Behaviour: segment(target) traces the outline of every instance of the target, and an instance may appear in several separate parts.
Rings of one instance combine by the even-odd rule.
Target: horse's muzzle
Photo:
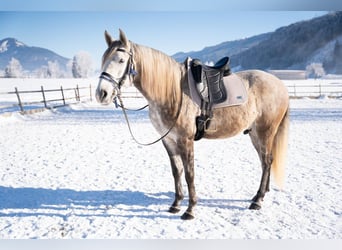
[[[112,103],[113,99],[116,94],[116,92],[114,89],[112,93],[110,93],[106,90],[102,89],[96,91],[96,98],[97,102],[98,102],[104,105],[108,105],[108,104]]]
[[[107,91],[105,90],[100,90],[99,93],[98,97],[98,101],[102,103],[106,98],[108,95]]]

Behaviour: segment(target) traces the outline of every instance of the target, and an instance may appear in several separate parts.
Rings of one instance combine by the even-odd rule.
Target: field
[[[195,180],[199,202],[195,212],[197,217],[191,221],[182,221],[179,216],[166,212],[174,197],[173,180],[167,155],[161,143],[147,147],[139,146],[131,139],[121,111],[111,106],[105,107],[93,102],[81,103],[24,116],[16,112],[10,116],[0,116],[0,160],[1,164],[0,181],[0,239],[66,238],[167,239],[341,239],[342,229],[341,163],[342,159],[342,99],[322,97],[318,99],[305,98],[291,99],[291,118],[289,148],[285,190],[278,190],[271,182],[271,190],[266,197],[261,211],[248,211],[250,200],[257,190],[261,174],[259,161],[248,136],[241,135],[225,140],[201,140],[195,144]],[[159,136],[150,125],[147,110],[136,113],[129,113],[135,135],[142,141],[148,142]],[[137,107],[144,103],[143,98],[126,101],[131,106]],[[184,200],[181,213],[185,210],[188,201]]]

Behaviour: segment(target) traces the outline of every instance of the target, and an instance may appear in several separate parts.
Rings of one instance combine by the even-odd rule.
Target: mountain
[[[177,53],[172,56],[176,61],[182,62],[188,57],[196,58],[200,59],[205,62],[217,61],[224,56],[230,56],[238,54],[251,48],[257,45],[261,42],[268,39],[272,33],[263,34],[244,39],[240,39],[235,41],[224,42],[218,45],[206,47],[200,51],[194,51],[185,53],[181,52]]]
[[[38,69],[44,66],[47,66],[49,61],[54,62],[58,62],[61,69],[65,69],[67,64],[70,59],[61,56],[50,50],[38,47],[34,47],[28,46],[14,38],[6,38],[0,41],[0,70],[4,70],[12,58],[14,58],[18,60],[22,66],[24,70],[33,71]]]
[[[299,69],[304,70],[306,66],[312,63],[322,63],[324,68],[327,73],[342,74],[342,11],[330,13],[310,20],[298,22],[288,26],[282,27],[273,32],[245,39],[235,41],[225,42],[218,45],[205,48],[201,51],[185,53],[178,53],[173,56],[177,61],[184,61],[185,57],[199,58],[203,61],[216,61],[221,57],[230,55],[232,68],[241,70],[254,68],[263,70],[274,69]]]

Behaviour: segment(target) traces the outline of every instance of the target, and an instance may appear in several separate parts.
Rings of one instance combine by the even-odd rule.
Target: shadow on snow
[[[59,189],[29,188],[16,188],[0,186],[0,211],[0,217],[15,217],[38,216],[55,216],[65,218],[71,215],[82,216],[98,216],[107,217],[111,216],[126,217],[136,217],[151,218],[160,217],[171,218],[173,217],[178,219],[180,215],[174,215],[170,214],[166,211],[173,200],[174,195],[173,192],[155,193],[145,193],[137,191],[115,191],[111,190],[95,191],[77,191],[69,189]],[[240,205],[250,200],[209,199],[199,199],[199,205],[206,207],[216,207],[226,209],[233,209],[244,210],[248,208]],[[120,214],[116,215],[110,213],[112,207],[121,210]],[[160,205],[164,208],[161,210],[149,208],[152,205]],[[186,206],[187,201],[183,200]]]

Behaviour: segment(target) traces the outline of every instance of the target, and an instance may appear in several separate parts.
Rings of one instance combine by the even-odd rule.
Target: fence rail
[[[92,86],[86,87],[79,87],[77,84],[75,88],[65,88],[64,89],[62,85],[59,89],[45,89],[42,85],[40,90],[28,90],[20,91],[16,86],[13,91],[0,93],[0,95],[15,95],[18,102],[10,105],[4,105],[0,106],[0,108],[4,110],[9,109],[13,112],[11,109],[19,108],[19,111],[23,114],[33,110],[48,109],[60,107],[75,103],[82,102],[80,101],[86,99],[92,101]]]
[[[63,88],[63,87],[52,89],[44,89],[42,85],[39,90],[24,90],[20,91],[16,86],[13,91],[7,92],[0,92],[0,96],[7,95],[13,95],[14,97],[8,102],[0,102],[0,113],[13,112],[19,111],[23,114],[29,113],[33,110],[40,110],[59,107],[88,100],[93,101],[93,88],[90,84],[88,87],[79,87],[77,84],[75,88]],[[289,81],[284,81],[285,85],[287,86],[290,98],[309,97],[315,97],[326,96],[336,98],[342,98],[342,84],[340,80],[334,83],[324,84],[320,83],[304,84],[303,82]],[[141,92],[128,90],[122,93],[122,98],[142,98]]]
[[[342,84],[323,84],[317,83],[319,84],[304,85],[306,84],[289,84],[285,85],[287,86],[290,97],[294,98],[303,97],[316,97],[327,96],[332,98],[341,97],[342,97]]]

